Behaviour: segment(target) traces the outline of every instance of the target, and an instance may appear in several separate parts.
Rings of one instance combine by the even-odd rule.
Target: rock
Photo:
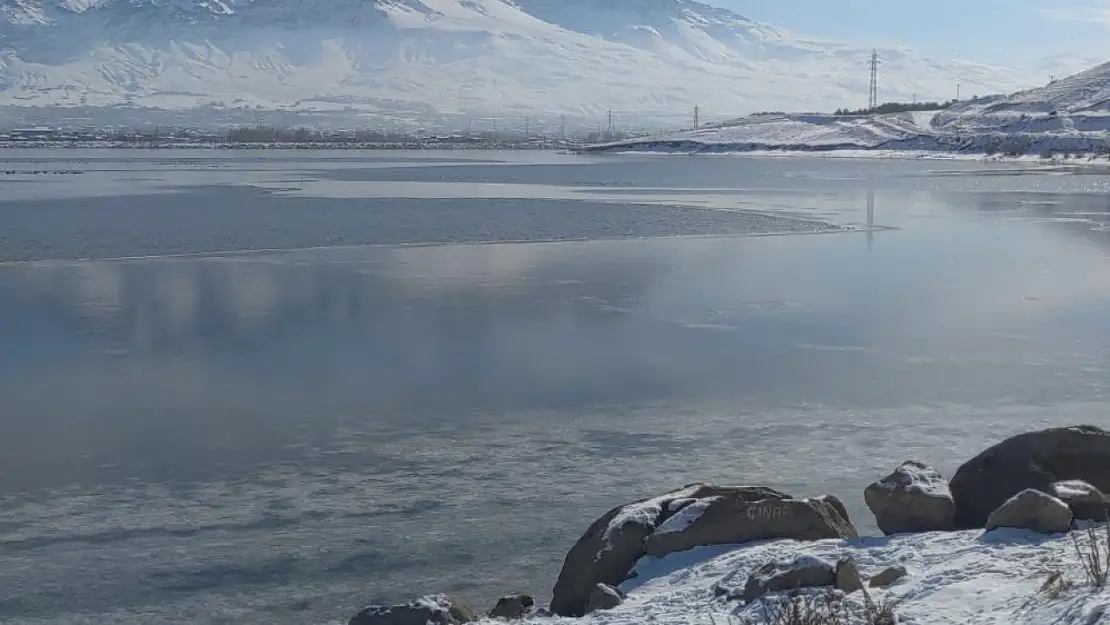
[[[476,620],[476,616],[471,608],[446,595],[440,594],[426,596],[408,604],[388,606],[376,605],[365,608],[349,620],[349,625],[458,625]]]
[[[513,620],[520,619],[529,614],[535,606],[535,602],[532,596],[524,594],[501,597],[487,615],[491,618],[499,618],[509,620]]]
[[[1090,484],[1079,480],[1059,481],[1053,485],[1056,497],[1065,502],[1072,511],[1073,519],[1103,522],[1110,520],[1110,501],[1104,493]]]
[[[1005,502],[989,516],[986,526],[987,531],[999,528],[1014,528],[1027,529],[1046,534],[1064,533],[1070,530],[1072,519],[1071,511],[1063,501],[1038,490],[1026,489]]]
[[[1033,489],[1050,494],[1055,494],[1054,484],[1061,481],[1083,480],[1103,492],[1110,492],[1110,432],[1093,426],[1079,426],[1068,428],[1058,428],[1023,434],[1006,440],[986,450],[960,467],[950,482],[950,488],[956,504],[956,527],[967,529],[984,527],[991,513],[1014,495],[1026,489]]]
[[[846,594],[850,594],[863,589],[863,582],[858,567],[852,558],[845,558],[839,562],[836,568],[835,579],[835,587]]]
[[[870,578],[868,585],[872,588],[884,588],[892,585],[897,581],[908,575],[907,569],[903,566],[894,566],[886,569]]]
[[[607,584],[599,583],[594,588],[589,597],[585,612],[589,613],[600,610],[608,610],[619,606],[623,601],[623,594],[617,589]]]
[[[949,531],[954,529],[956,506],[947,482],[941,474],[931,467],[914,461],[907,461],[885,478],[868,486],[865,490],[865,502],[874,514],[880,530],[888,535],[892,534],[937,531]]]
[[[833,586],[837,580],[836,569],[826,561],[811,557],[802,557],[789,562],[772,562],[764,565],[752,572],[747,581],[741,598],[749,603],[769,593],[803,588]]]
[[[753,500],[732,496],[719,496],[704,499],[686,509],[687,514],[673,517],[658,527],[646,540],[645,554],[657,557],[702,546],[743,543],[752,541],[774,539],[814,540],[857,537],[857,533],[853,525],[841,512],[843,505],[833,497],[806,499],[773,499]]]
[[[658,526],[677,515],[682,515],[686,508],[702,504],[699,500],[715,497],[753,501],[778,500],[789,499],[788,495],[768,488],[750,487],[726,488],[695,484],[682,489],[615,508],[594,522],[568,553],[553,591],[551,611],[559,616],[581,616],[585,614],[590,596],[598,583],[615,586],[624,581],[633,566],[645,553],[645,543]]]

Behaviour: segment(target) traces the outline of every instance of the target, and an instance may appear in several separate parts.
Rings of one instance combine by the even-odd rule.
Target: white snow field
[[[599,0],[91,0],[0,0],[0,106],[95,110],[137,106],[159,110],[331,112],[355,123],[363,113],[381,119],[424,122],[460,117],[501,117],[504,129],[509,118],[551,122],[564,114],[593,126],[612,109],[620,124],[688,125],[695,104],[717,118],[763,110],[831,110],[843,106],[860,106],[867,91],[870,49],[807,39],[694,0],[632,0],[616,3]],[[881,93],[884,100],[949,97],[958,81],[968,93],[993,93],[1017,90],[1048,76],[1048,69],[990,67],[965,61],[924,58],[910,49],[880,48],[883,61]]]
[[[732,547],[702,548],[657,559],[645,558],[635,567],[637,577],[621,585],[630,595],[624,604],[610,611],[595,612],[580,619],[535,618],[530,623],[597,625],[641,625],[645,623],[710,625],[766,623],[763,601],[782,601],[782,595],[770,595],[749,605],[720,595],[715,588],[742,589],[750,573],[765,563],[815,557],[834,565],[842,557],[853,556],[865,577],[893,566],[904,566],[909,574],[887,589],[869,589],[873,601],[892,602],[900,625],[1095,625],[1110,622],[1110,588],[1097,589],[1085,584],[1070,535],[1044,536],[1024,530],[1003,529],[990,532],[970,531],[812,542],[776,541]],[[1041,590],[1051,575],[1059,570],[1073,586],[1057,594]],[[863,593],[855,592],[846,599],[862,608]]]
[[[994,95],[961,102],[938,112],[914,112],[859,116],[841,116],[825,114],[757,114],[694,130],[663,134],[596,146],[597,150],[630,150],[696,152],[735,152],[769,150],[810,151],[865,151],[1038,154],[1059,153],[1110,154],[1110,62],[1046,85],[1007,96]]]

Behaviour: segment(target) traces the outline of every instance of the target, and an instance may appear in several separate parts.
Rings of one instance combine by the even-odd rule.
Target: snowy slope
[[[797,113],[753,115],[698,129],[644,137],[587,148],[599,151],[646,150],[650,151],[719,152],[770,150],[812,151],[851,150],[876,150],[1019,154],[1081,153],[1110,155],[1110,62],[1034,89],[1020,91],[1010,95],[991,95],[964,101],[938,112],[918,112],[860,116]]]
[[[1021,530],[999,530],[985,534],[980,531],[923,534],[810,543],[780,541],[729,548],[715,547],[674,554],[658,560],[644,558],[636,568],[637,577],[622,586],[630,595],[626,603],[610,611],[596,612],[581,619],[535,618],[534,624],[637,625],[644,623],[693,624],[745,624],[766,622],[761,600],[747,606],[714,593],[714,588],[742,589],[749,574],[764,563],[805,557],[821,559],[832,564],[845,557],[853,557],[866,577],[891,566],[905,566],[909,575],[887,590],[870,590],[875,600],[895,602],[895,611],[900,623],[919,625],[1085,625],[1110,621],[1110,590],[1086,588],[1069,536],[1046,537]],[[1062,570],[1074,587],[1055,596],[1039,591],[1054,570]],[[860,608],[863,594],[856,591],[847,600]]]
[[[1110,62],[1037,88],[1023,91],[1004,97],[995,97],[960,104],[938,118],[938,125],[943,128],[959,129],[965,132],[971,131],[994,130],[1005,132],[1059,133],[1068,134],[1110,130]]]
[[[399,0],[0,0],[0,104],[30,107],[111,107],[123,104],[183,111],[202,107],[374,113],[401,119],[435,120],[456,116],[553,117],[564,114],[594,122],[612,108],[621,123],[684,122],[695,104],[721,115],[780,108],[822,110],[857,104],[866,89],[869,50],[804,39],[694,0]],[[1016,89],[1028,83],[1026,72],[921,58],[907,49],[883,49],[883,92],[884,98],[943,97],[956,81],[983,93]]]
[[[696,130],[676,132],[594,146],[589,149],[619,151],[627,149],[688,152],[697,151],[797,150],[821,151],[838,150],[861,150],[902,147],[917,149],[936,149],[938,137],[931,126],[934,113],[900,113],[874,116],[841,116],[821,114],[759,114]]]

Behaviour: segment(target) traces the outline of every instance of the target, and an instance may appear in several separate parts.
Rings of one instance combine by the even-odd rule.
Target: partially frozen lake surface
[[[343,620],[363,604],[438,591],[456,592],[483,606],[505,591],[548,593],[566,550],[593,519],[616,504],[697,480],[768,485],[801,495],[832,493],[843,497],[861,529],[875,531],[861,498],[864,486],[909,457],[949,471],[994,441],[1030,427],[1082,423],[1109,426],[1110,176],[1097,171],[960,162],[721,157],[579,157],[554,154],[11,150],[0,153],[0,619],[6,623],[318,623]]]

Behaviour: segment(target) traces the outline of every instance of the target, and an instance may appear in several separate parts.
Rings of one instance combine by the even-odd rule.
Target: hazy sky
[[[931,0],[912,2],[902,0],[708,0],[713,3],[733,9],[745,16],[802,34],[866,45],[900,44],[907,45],[930,55],[1006,64],[1061,54],[1110,57],[1110,0]]]

